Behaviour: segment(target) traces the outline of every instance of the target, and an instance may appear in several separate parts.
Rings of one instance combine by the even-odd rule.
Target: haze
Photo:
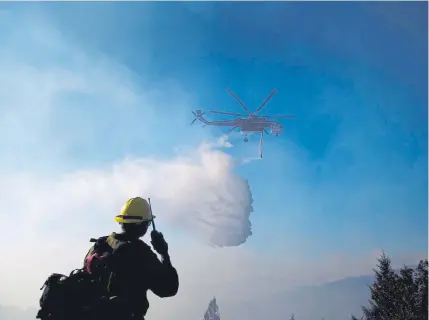
[[[381,249],[391,255],[396,266],[413,264],[427,255],[427,144],[427,3],[297,3],[293,2],[277,3],[88,3],[0,3],[0,149],[0,199],[3,207],[0,214],[4,247],[0,275],[0,306],[37,307],[41,285],[51,272],[68,272],[80,266],[90,244],[89,239],[118,230],[113,219],[126,199],[138,195],[151,198],[158,229],[164,233],[182,281],[178,297],[162,300],[151,295],[148,319],[200,319],[209,300],[216,295],[225,319],[236,319],[239,302],[259,299],[303,285],[312,286],[347,277],[370,274]],[[264,159],[257,160],[259,135],[251,136],[246,144],[238,132],[225,137],[225,129],[190,125],[193,110],[219,110],[242,113],[242,109],[225,91],[230,87],[253,111],[275,87],[278,91],[264,109],[264,114],[293,114],[298,118],[282,121],[285,129],[280,137],[264,137]],[[207,115],[211,119],[230,119],[219,115]],[[272,311],[282,306],[269,306]]]

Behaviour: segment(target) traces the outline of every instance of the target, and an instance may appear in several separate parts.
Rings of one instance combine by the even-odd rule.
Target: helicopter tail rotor
[[[192,111],[192,113],[195,117],[191,123],[189,124],[191,125],[195,123],[195,121],[199,119],[199,117],[203,116],[206,113],[201,111],[202,110],[197,110],[196,112]]]

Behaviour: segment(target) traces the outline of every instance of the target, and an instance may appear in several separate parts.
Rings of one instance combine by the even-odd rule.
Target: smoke
[[[238,161],[237,160],[238,165],[248,164],[249,163],[255,161],[259,161],[263,158],[259,157],[246,157],[244,158],[243,158]]]
[[[203,142],[194,152],[167,160],[147,158],[126,159],[119,163],[100,169],[79,171],[61,176],[57,181],[43,181],[28,177],[12,181],[10,191],[3,190],[4,199],[26,199],[25,203],[17,201],[8,213],[19,212],[26,214],[16,214],[17,224],[26,229],[27,234],[34,234],[55,224],[57,233],[64,235],[74,225],[82,231],[82,221],[111,221],[128,198],[136,196],[151,197],[154,213],[159,221],[183,230],[212,246],[236,246],[244,243],[251,234],[251,224],[249,220],[252,209],[252,196],[248,182],[233,172],[234,164],[233,158],[218,149],[225,142],[212,144]]]
[[[222,147],[230,148],[234,146],[228,141],[228,135],[223,135],[219,138],[219,142],[218,145]]]

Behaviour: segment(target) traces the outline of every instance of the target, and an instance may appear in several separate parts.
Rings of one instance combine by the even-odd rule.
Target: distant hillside
[[[220,305],[221,316],[222,320],[235,320],[288,319],[293,312],[296,320],[319,320],[323,318],[327,320],[349,320],[351,314],[359,318],[362,314],[362,305],[368,305],[368,301],[370,297],[370,290],[368,286],[374,283],[375,279],[375,275],[361,275],[363,276],[349,277],[336,281],[317,286],[311,286],[299,287],[274,295],[237,304],[225,305]],[[411,268],[416,268],[416,266],[408,266]]]
[[[361,276],[357,277],[351,277],[317,286],[300,287],[261,299],[249,301],[235,305],[228,306],[220,305],[222,319],[244,319],[249,320],[272,319],[286,319],[288,315],[295,313],[295,320],[318,320],[322,318],[333,320],[345,320],[350,319],[350,314],[361,316],[361,306],[366,305],[370,296],[368,285],[372,284],[374,280],[374,276]]]

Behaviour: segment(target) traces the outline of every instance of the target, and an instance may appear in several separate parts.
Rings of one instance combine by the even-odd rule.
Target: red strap
[[[91,273],[91,265],[94,259],[95,257],[95,259],[99,259],[100,258],[98,254],[96,253],[94,254],[92,254],[87,260],[86,267],[86,271],[89,273]]]

